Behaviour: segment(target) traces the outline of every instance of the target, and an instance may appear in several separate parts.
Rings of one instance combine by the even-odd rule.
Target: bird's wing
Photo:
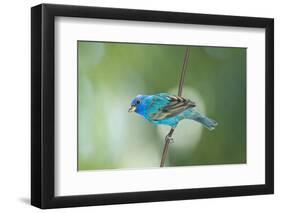
[[[161,93],[159,94],[154,96],[152,100],[150,108],[152,109],[149,115],[154,120],[161,120],[176,116],[177,115],[189,108],[195,107],[195,103],[188,99],[183,98],[183,97],[171,95],[165,93]]]

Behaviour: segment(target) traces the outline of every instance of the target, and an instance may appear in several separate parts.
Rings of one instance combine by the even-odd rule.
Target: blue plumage
[[[198,122],[210,130],[214,129],[217,124],[217,122],[201,114],[194,109],[195,103],[192,101],[179,96],[171,95],[167,93],[159,93],[161,94],[149,95],[139,95],[135,97],[131,103],[131,108],[130,106],[129,112],[135,112],[142,116],[150,122],[159,125],[167,125],[173,128],[175,128],[180,121],[184,119],[190,119]]]

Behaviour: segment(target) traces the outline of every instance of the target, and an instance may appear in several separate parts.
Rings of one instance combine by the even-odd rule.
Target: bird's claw
[[[165,138],[165,140],[169,142],[170,143],[174,143],[174,139],[170,136],[168,134]]]

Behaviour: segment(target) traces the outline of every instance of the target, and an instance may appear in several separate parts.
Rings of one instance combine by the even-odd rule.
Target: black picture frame
[[[42,4],[31,8],[31,204],[43,209],[50,208],[83,206],[113,204],[147,202],[219,197],[270,194],[274,193],[274,82],[274,20],[269,18],[264,18],[233,16],[215,15],[156,11],[119,9],[95,7]],[[55,183],[54,156],[55,144],[55,94],[54,43],[54,21],[57,16],[71,17],[90,18],[155,22],[209,25],[245,27],[256,28],[264,28],[266,33],[265,61],[266,105],[265,168],[265,184],[257,185],[235,186],[216,187],[212,188],[185,189],[154,191],[103,194],[63,196],[57,197],[54,195]]]

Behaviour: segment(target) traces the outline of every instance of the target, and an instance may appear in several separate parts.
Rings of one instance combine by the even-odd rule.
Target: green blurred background
[[[137,94],[154,94],[162,92],[177,94],[179,79],[186,47],[177,45],[136,44],[78,41],[78,75],[79,79],[78,116],[78,170],[116,169],[125,168],[136,168],[159,167],[165,136],[169,132],[169,127],[151,124],[135,113],[127,113],[131,101]],[[217,121],[218,125],[215,130],[210,131],[193,121],[185,120],[180,123],[175,131],[174,136],[175,143],[170,145],[165,166],[176,166],[246,163],[246,48],[226,48],[189,46],[190,54],[183,95],[196,102],[198,111]]]

